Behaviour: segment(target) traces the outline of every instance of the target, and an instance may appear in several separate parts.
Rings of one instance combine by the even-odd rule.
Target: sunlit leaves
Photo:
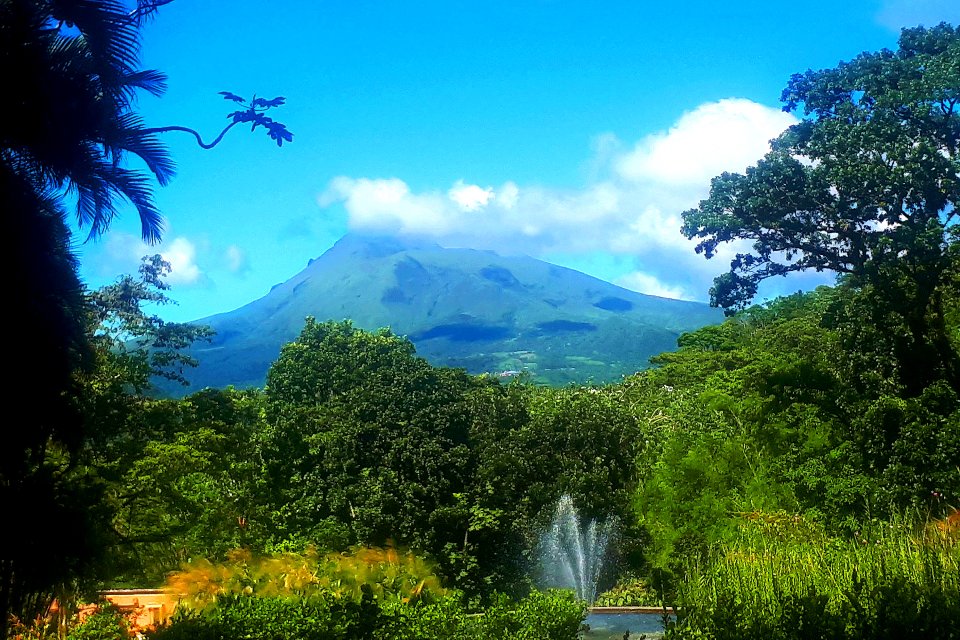
[[[750,250],[736,254],[728,272],[717,277],[710,291],[711,303],[731,312],[745,308],[757,293],[758,284],[768,278],[803,271],[830,271],[848,276],[847,283],[858,290],[858,318],[848,318],[844,330],[852,347],[856,341],[868,349],[850,348],[857,354],[871,349],[874,357],[893,360],[892,379],[913,396],[941,377],[960,391],[960,357],[943,324],[945,296],[957,286],[950,275],[957,259],[953,232],[960,200],[960,104],[960,29],[945,25],[904,30],[898,52],[863,53],[854,60],[831,69],[794,74],[782,96],[787,110],[801,110],[806,118],[773,141],[771,153],[741,174],[723,174],[712,181],[709,198],[684,214],[683,234],[699,240],[697,251],[713,258],[722,244],[750,240]]]
[[[899,52],[866,53],[836,68],[793,75],[782,97],[788,111],[802,109],[807,119],[785,131],[773,144],[773,151],[743,174],[723,174],[713,180],[709,198],[684,214],[684,234],[700,240],[697,250],[712,258],[720,244],[740,239],[753,240],[753,253],[739,256],[711,293],[713,303],[733,310],[745,307],[756,293],[756,284],[769,277],[795,271],[812,270],[854,274],[869,280],[873,262],[942,261],[946,222],[954,216],[958,195],[958,159],[956,153],[960,135],[960,113],[957,108],[957,93],[960,86],[960,35],[954,27],[944,26],[904,30]],[[922,232],[932,224],[938,233],[931,235]]]

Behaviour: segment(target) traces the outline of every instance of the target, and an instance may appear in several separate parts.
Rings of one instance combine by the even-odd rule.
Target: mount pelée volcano
[[[636,293],[579,272],[527,257],[506,257],[487,251],[442,248],[437,245],[393,238],[347,235],[293,278],[272,288],[266,296],[234,311],[197,320],[217,331],[211,343],[199,343],[190,350],[200,366],[186,372],[192,386],[179,393],[209,386],[261,386],[282,345],[297,338],[307,315],[323,321],[351,319],[356,327],[371,330],[386,326],[412,340],[419,354],[436,366],[462,367],[473,373],[529,372],[535,381],[553,384],[613,381],[647,367],[650,356],[675,348],[680,333],[722,320],[721,312],[702,303],[679,301]]]

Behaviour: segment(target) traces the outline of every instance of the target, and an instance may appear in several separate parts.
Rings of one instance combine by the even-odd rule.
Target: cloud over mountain
[[[742,171],[766,154],[769,141],[797,120],[790,114],[745,99],[727,99],[702,105],[682,115],[672,127],[626,145],[610,134],[601,135],[593,162],[595,176],[579,188],[564,189],[507,182],[498,186],[475,185],[460,179],[447,190],[413,191],[402,178],[336,177],[318,199],[322,207],[342,202],[352,230],[432,237],[444,245],[488,249],[541,256],[601,251],[633,257],[636,268],[619,276],[638,290],[656,295],[680,292],[703,299],[713,276],[724,270],[737,247],[728,247],[710,264],[694,252],[695,243],[680,234],[681,213],[707,196],[710,178],[724,171]]]

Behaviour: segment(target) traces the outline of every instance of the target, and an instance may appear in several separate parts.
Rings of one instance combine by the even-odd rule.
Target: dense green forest
[[[115,527],[126,541],[131,581],[156,580],[191,557],[219,558],[238,545],[262,551],[316,547],[338,551],[357,543],[382,545],[391,539],[437,558],[443,577],[469,591],[512,588],[526,577],[524,554],[560,494],[569,494],[587,517],[615,517],[636,525],[626,538],[643,551],[623,560],[634,569],[676,567],[731,535],[749,514],[794,514],[834,535],[851,535],[871,520],[910,514],[945,516],[960,493],[960,407],[955,390],[940,380],[912,398],[889,388],[862,384],[877,373],[856,365],[868,356],[841,348],[843,330],[829,324],[857,300],[843,284],[753,307],[719,325],[684,335],[679,350],[657,357],[658,367],[610,386],[551,389],[436,368],[415,356],[409,342],[386,331],[371,335],[345,324],[308,321],[300,338],[283,349],[264,390],[207,390],[180,401],[151,399],[91,380],[91,398],[121,420],[90,452],[98,468],[114,470]]]
[[[726,322],[686,334],[649,369],[611,385],[550,388],[430,366],[403,336],[308,318],[298,339],[284,346],[262,389],[208,389],[176,401],[151,396],[151,379],[183,380],[193,363],[181,350],[210,333],[202,327],[165,322],[151,309],[169,301],[164,260],[147,257],[138,272],[96,292],[82,288],[69,249],[65,192],[76,196],[77,218],[97,235],[108,227],[117,196],[137,206],[147,238],[161,232],[145,176],[122,167],[127,156],[139,156],[162,185],[172,168],[161,146],[130,109],[135,91],[161,92],[162,75],[137,69],[138,20],[164,3],[142,3],[132,14],[111,3],[3,3],[0,49],[21,55],[48,88],[25,95],[87,96],[88,119],[61,113],[62,130],[4,124],[0,179],[17,251],[10,268],[29,356],[21,356],[9,395],[30,410],[6,435],[0,461],[0,490],[9,534],[0,545],[0,608],[3,636],[119,638],[125,623],[107,608],[75,627],[70,608],[106,586],[167,586],[189,596],[174,622],[150,633],[161,638],[575,638],[586,606],[567,593],[537,591],[535,548],[559,497],[568,494],[584,517],[619,522],[600,601],[621,604],[678,604],[678,619],[666,632],[678,638],[949,637],[960,625],[960,247],[957,241],[960,32],[950,25],[904,30],[898,51],[865,54],[834,69],[795,75],[784,92],[785,107],[802,115],[755,168],[714,178],[709,198],[684,215],[684,231],[709,258],[724,241],[752,241],[711,290],[712,301],[731,313]],[[839,273],[836,285],[753,306],[758,284],[769,277],[813,269]],[[26,120],[60,107],[60,99],[19,104]],[[261,123],[278,144],[287,138],[278,128]],[[45,617],[55,597],[62,620]],[[82,35],[62,35],[67,22]]]
[[[889,553],[920,554],[919,539],[944,544],[931,569],[947,573],[907,589],[934,630],[956,623],[957,607],[941,605],[959,593],[957,523],[948,519],[960,493],[960,401],[951,385],[939,379],[914,396],[887,381],[882,354],[847,348],[849,333],[862,330],[846,320],[862,301],[862,292],[844,282],[746,309],[720,324],[684,335],[677,351],[659,355],[655,368],[603,387],[546,388],[434,367],[416,356],[410,342],[387,331],[367,333],[348,324],[308,320],[299,339],[285,347],[261,390],[209,389],[180,400],[156,399],[141,392],[157,354],[95,334],[101,342],[99,368],[84,378],[84,409],[99,419],[98,436],[87,441],[77,473],[95,478],[103,496],[99,538],[107,542],[99,569],[110,586],[163,586],[171,572],[180,591],[222,595],[224,608],[245,591],[286,602],[274,585],[296,573],[288,569],[256,570],[253,558],[302,564],[312,580],[295,592],[312,605],[294,614],[316,621],[324,606],[355,606],[341,616],[378,625],[386,638],[426,622],[396,622],[406,606],[461,623],[463,637],[499,637],[493,631],[466,630],[469,609],[527,606],[498,604],[504,596],[521,599],[536,586],[535,548],[559,495],[569,494],[586,517],[619,519],[621,526],[603,586],[611,589],[600,601],[618,604],[681,603],[703,563],[729,563],[726,551],[765,548],[780,554],[830,553],[861,568]],[[320,576],[365,574],[345,560],[367,548],[412,550],[410,576],[368,578],[382,590],[377,597],[339,580],[325,592]],[[951,340],[959,342],[956,289],[944,297]],[[118,282],[125,294],[147,298],[149,277]],[[209,610],[209,601],[204,625],[230,625],[228,610]],[[96,310],[117,301],[113,287],[89,297]],[[570,601],[550,604],[551,615],[580,617]],[[254,627],[273,609],[243,613]],[[330,554],[338,554],[334,565],[312,564]],[[354,629],[341,637],[370,637]],[[739,569],[753,576],[762,566]]]

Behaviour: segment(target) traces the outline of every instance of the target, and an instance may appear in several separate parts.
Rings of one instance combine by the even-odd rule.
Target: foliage
[[[317,594],[331,594],[337,598],[361,602],[366,595],[371,595],[381,602],[396,600],[407,603],[429,601],[445,593],[431,564],[409,552],[389,547],[384,549],[357,547],[346,553],[321,555],[313,548],[301,554],[291,553],[256,556],[245,550],[235,550],[228,554],[228,563],[214,564],[204,559],[185,564],[181,570],[168,576],[165,588],[182,595],[186,605],[203,608],[213,604],[217,598],[226,595],[253,595],[265,597],[311,597]]]
[[[692,566],[681,587],[677,625],[668,630],[667,637],[728,639],[857,638],[951,638],[960,621],[960,549],[955,540],[920,535],[901,520],[862,531],[854,541],[816,539],[787,541],[756,530],[739,542],[718,548],[706,564]]]
[[[684,558],[705,555],[709,547],[733,536],[738,514],[763,512],[799,515],[825,526],[828,531],[852,533],[865,518],[890,516],[903,509],[944,509],[944,502],[931,501],[931,496],[948,496],[947,504],[960,495],[960,448],[956,397],[948,385],[935,382],[916,398],[899,396],[896,388],[866,390],[851,382],[848,361],[855,356],[828,319],[856,303],[856,292],[840,287],[787,297],[763,307],[753,307],[719,325],[681,336],[679,351],[658,356],[659,368],[626,380],[623,391],[638,412],[648,444],[638,460],[640,479],[635,505],[653,541],[650,557],[655,566],[676,571]],[[861,367],[856,380],[883,373]]]
[[[219,92],[225,99],[239,104],[243,109],[229,113],[226,117],[232,121],[219,133],[216,138],[209,143],[204,142],[199,132],[189,127],[174,125],[147,129],[151,133],[162,133],[176,131],[188,133],[194,136],[199,146],[204,149],[211,149],[219,144],[230,130],[239,123],[251,123],[251,132],[260,127],[264,128],[270,138],[276,142],[278,147],[282,145],[284,141],[292,142],[293,135],[284,124],[275,121],[265,114],[269,109],[279,107],[285,103],[285,98],[281,97],[270,99],[258,98],[254,96],[249,102],[243,98],[230,92],[223,91]]]
[[[128,620],[114,607],[106,603],[99,603],[95,611],[85,618],[66,635],[67,640],[126,640],[130,637]]]
[[[571,640],[576,639],[585,611],[583,605],[564,593],[532,593],[528,598],[515,602],[502,597],[480,615],[468,614],[456,597],[450,596],[431,602],[404,603],[398,600],[379,602],[368,589],[358,601],[338,598],[326,592],[319,592],[306,598],[235,596],[220,596],[213,607],[201,612],[180,612],[170,625],[148,633],[147,638],[160,640],[209,639],[237,640],[241,638],[279,640],[307,638],[342,639],[380,638],[387,640]]]
[[[0,501],[18,522],[0,549],[0,637],[6,637],[11,613],[28,620],[44,611],[56,591],[72,590],[102,568],[99,555],[112,536],[103,527],[102,484],[80,465],[78,455],[85,440],[100,424],[99,418],[84,409],[79,377],[97,366],[84,333],[86,310],[66,222],[68,204],[80,230],[88,227],[90,239],[105,232],[124,201],[132,205],[140,218],[142,237],[152,244],[160,239],[163,219],[152,198],[152,184],[165,185],[174,175],[174,163],[151,129],[145,127],[135,107],[141,91],[158,96],[165,90],[165,77],[157,71],[140,69],[139,52],[142,20],[171,0],[140,0],[133,4],[110,0],[91,2],[40,0],[5,0],[0,3],[0,52],[5,68],[18,70],[9,77],[6,115],[0,122],[0,207],[4,212],[13,250],[5,255],[2,267],[12,284],[8,303],[18,311],[23,348],[13,364],[18,372],[7,391],[25,410],[21,425],[6,435],[0,462]],[[190,340],[167,325],[164,348]]]
[[[950,388],[934,386],[921,398],[866,397],[845,385],[845,346],[824,318],[850,302],[848,289],[822,289],[751,309],[720,325],[682,336],[679,351],[658,357],[657,367],[611,387],[548,389],[517,382],[504,386],[491,379],[433,367],[416,357],[409,342],[386,331],[370,334],[345,323],[307,323],[300,339],[286,348],[271,373],[271,385],[265,392],[207,391],[180,401],[146,401],[127,415],[126,439],[112,443],[124,472],[117,486],[118,528],[154,561],[154,577],[192,557],[192,567],[215,578],[257,588],[201,559],[219,557],[239,544],[281,555],[316,544],[315,557],[393,538],[437,562],[437,576],[464,590],[470,606],[495,603],[495,589],[528,589],[532,550],[559,494],[572,493],[583,516],[621,519],[619,573],[645,571],[656,598],[669,598],[686,559],[709,557],[711,548],[736,538],[743,520],[763,525],[770,537],[824,539],[905,507],[930,507],[938,515],[958,492],[956,406]],[[315,588],[355,598],[360,584],[349,575],[380,575],[356,556],[339,555],[341,571],[311,569]]]
[[[796,271],[827,270],[849,275],[851,284],[858,289],[867,312],[855,315],[855,324],[868,318],[867,326],[885,339],[872,341],[870,353],[892,352],[899,382],[915,395],[937,378],[945,378],[955,390],[960,390],[960,360],[943,323],[945,289],[955,286],[953,271],[957,254],[954,225],[958,217],[960,124],[957,89],[960,84],[960,29],[944,24],[931,28],[904,29],[897,52],[865,53],[835,68],[793,75],[782,97],[787,111],[802,108],[806,118],[780,135],[765,158],[742,174],[723,173],[712,181],[709,198],[684,214],[684,234],[701,240],[696,250],[711,258],[721,243],[742,239],[753,241],[752,251],[736,255],[729,272],[717,278],[711,293],[711,302],[730,311],[743,308],[755,295],[760,280]]]
[[[429,601],[447,591],[441,587],[432,564],[409,552],[399,552],[390,546],[385,549],[361,547],[344,554],[327,554],[320,568],[321,583],[334,592],[347,597],[360,598],[363,584],[368,584],[378,600],[399,599],[405,602]]]
[[[50,442],[42,454],[42,459],[35,463],[29,460],[17,469],[5,466],[0,497],[7,517],[0,566],[2,570],[3,623],[0,628],[4,632],[10,619],[33,620],[47,611],[55,594],[71,594],[85,589],[102,569],[105,546],[113,539],[108,528],[109,517],[102,500],[105,489],[103,482],[87,469],[72,463],[73,454],[60,443]],[[20,424],[17,429],[29,430],[28,425]],[[71,536],[64,536],[63,531],[71,531]]]
[[[281,106],[285,103],[285,98],[281,97],[270,99],[254,97],[248,101],[233,93],[224,91],[219,93],[227,100],[231,100],[244,108],[231,113],[227,117],[231,119],[233,123],[251,123],[251,132],[258,127],[265,127],[270,138],[276,142],[281,147],[284,141],[291,142],[294,137],[283,124],[274,121],[264,114],[270,109]]]
[[[494,597],[491,604],[478,614],[469,614],[453,596],[428,604],[420,603],[413,607],[394,605],[385,608],[395,617],[389,631],[384,637],[397,640],[441,639],[464,640],[505,640],[510,639],[541,640],[572,640],[579,637],[579,631],[586,612],[584,604],[575,600],[569,592],[550,591],[545,592],[533,591],[525,598],[515,601],[503,596]]]
[[[380,636],[379,632],[387,622],[369,591],[359,603],[340,599],[325,593],[316,594],[310,598],[257,597],[238,595],[221,595],[212,608],[200,612],[180,611],[168,625],[147,633],[146,637],[153,640],[287,640],[358,640]]]
[[[116,213],[119,199],[132,202],[141,218],[143,237],[150,242],[160,239],[161,217],[152,200],[149,176],[163,186],[173,176],[174,164],[154,134],[148,132],[132,106],[139,91],[160,95],[165,88],[165,77],[157,71],[139,69],[140,30],[121,3],[110,1],[93,3],[10,0],[2,4],[4,31],[0,47],[9,66],[21,70],[11,90],[18,97],[8,105],[15,110],[4,119],[1,164],[28,180],[37,192],[66,189],[76,197],[76,217],[81,228],[89,226],[91,237],[103,233]],[[130,155],[142,160],[149,174],[126,167]],[[34,215],[23,210],[20,215]]]
[[[372,334],[355,329],[348,323],[317,323],[309,318],[298,340],[286,346],[269,374],[266,394],[269,429],[264,449],[267,479],[276,516],[271,525],[280,537],[310,539],[332,520],[348,525],[355,543],[382,545],[389,539],[436,556],[463,538],[468,526],[459,496],[467,492],[474,460],[470,445],[472,423],[485,419],[475,411],[474,397],[497,383],[471,378],[460,370],[435,368],[416,356],[410,343],[385,331]]]
[[[101,474],[112,481],[107,498],[113,514],[113,527],[121,538],[113,550],[118,579],[140,585],[160,583],[164,575],[192,557],[219,558],[235,547],[261,541],[267,536],[261,508],[262,478],[259,442],[262,431],[262,395],[256,392],[229,390],[204,390],[181,401],[147,400],[128,405],[123,412],[126,419],[113,437],[101,441],[96,458]]]
[[[570,494],[582,518],[601,520],[615,519],[623,524],[616,549],[623,552],[619,557],[610,557],[610,569],[619,564],[636,566],[638,559],[630,554],[636,542],[631,522],[636,518],[629,507],[636,484],[636,458],[644,446],[637,420],[618,387],[570,387],[559,389],[537,387],[518,382],[508,389],[503,411],[508,412],[498,424],[476,431],[475,446],[478,453],[478,464],[469,500],[474,506],[470,539],[481,545],[487,541],[500,550],[499,570],[507,577],[512,564],[516,568],[517,560],[502,557],[511,550],[522,559],[520,565],[528,576],[536,559],[528,554],[537,547],[540,535],[548,526],[556,504],[561,495]],[[516,584],[523,584],[520,576],[509,579]],[[604,575],[604,581],[612,580],[612,576]]]
[[[148,175],[164,183],[173,172],[169,158],[147,133],[129,106],[136,90],[158,91],[164,78],[156,73],[135,68],[139,31],[127,22],[119,2],[90,3],[7,0],[0,4],[0,51],[6,68],[19,71],[9,77],[6,115],[0,122],[0,207],[4,212],[12,249],[1,264],[11,283],[10,305],[17,309],[21,344],[29,346],[11,355],[11,367],[17,371],[6,392],[24,408],[18,428],[7,430],[0,462],[0,502],[8,516],[17,520],[0,549],[0,636],[6,636],[9,613],[29,620],[45,610],[54,592],[92,574],[102,532],[81,506],[98,504],[97,484],[79,480],[72,459],[84,437],[82,421],[72,400],[77,396],[72,372],[89,363],[85,337],[81,288],[71,250],[64,193],[70,193],[78,223],[97,236],[115,215],[118,198],[130,201],[141,218],[144,237],[156,238],[160,219],[149,194]],[[123,161],[132,154],[147,165],[147,173],[126,168]],[[69,540],[56,532],[71,531]]]
[[[652,606],[658,606],[663,604],[663,593],[655,590],[647,579],[632,579],[619,582],[611,589],[598,595],[593,605],[600,607]]]
[[[184,367],[196,367],[196,360],[183,353],[184,349],[199,340],[208,340],[214,333],[209,327],[184,323],[168,323],[155,314],[149,315],[144,305],[162,306],[175,303],[166,293],[171,287],[164,279],[170,274],[171,264],[158,255],[144,256],[138,269],[139,277],[124,274],[114,283],[88,293],[87,298],[90,318],[88,332],[103,358],[113,361],[101,363],[100,368],[126,369],[113,374],[139,394],[149,387],[151,377],[160,377],[187,385],[183,373]]]
[[[165,279],[170,266],[158,255],[143,258],[138,277],[122,276],[117,282],[86,294],[86,330],[93,357],[89,369],[73,373],[77,389],[73,403],[83,418],[97,427],[88,432],[75,460],[101,483],[97,510],[109,524],[110,561],[100,568],[120,579],[154,582],[183,558],[166,559],[170,544],[184,544],[189,551],[223,551],[239,543],[235,540],[220,548],[199,542],[197,534],[209,541],[224,531],[223,516],[234,518],[234,514],[219,505],[241,501],[240,495],[228,499],[225,495],[236,491],[251,454],[251,424],[257,414],[240,393],[218,392],[197,394],[193,402],[171,403],[149,400],[145,395],[153,375],[183,381],[183,367],[194,364],[181,350],[212,332],[206,327],[166,322],[144,309],[149,304],[171,304]],[[140,561],[149,557],[149,569]]]

